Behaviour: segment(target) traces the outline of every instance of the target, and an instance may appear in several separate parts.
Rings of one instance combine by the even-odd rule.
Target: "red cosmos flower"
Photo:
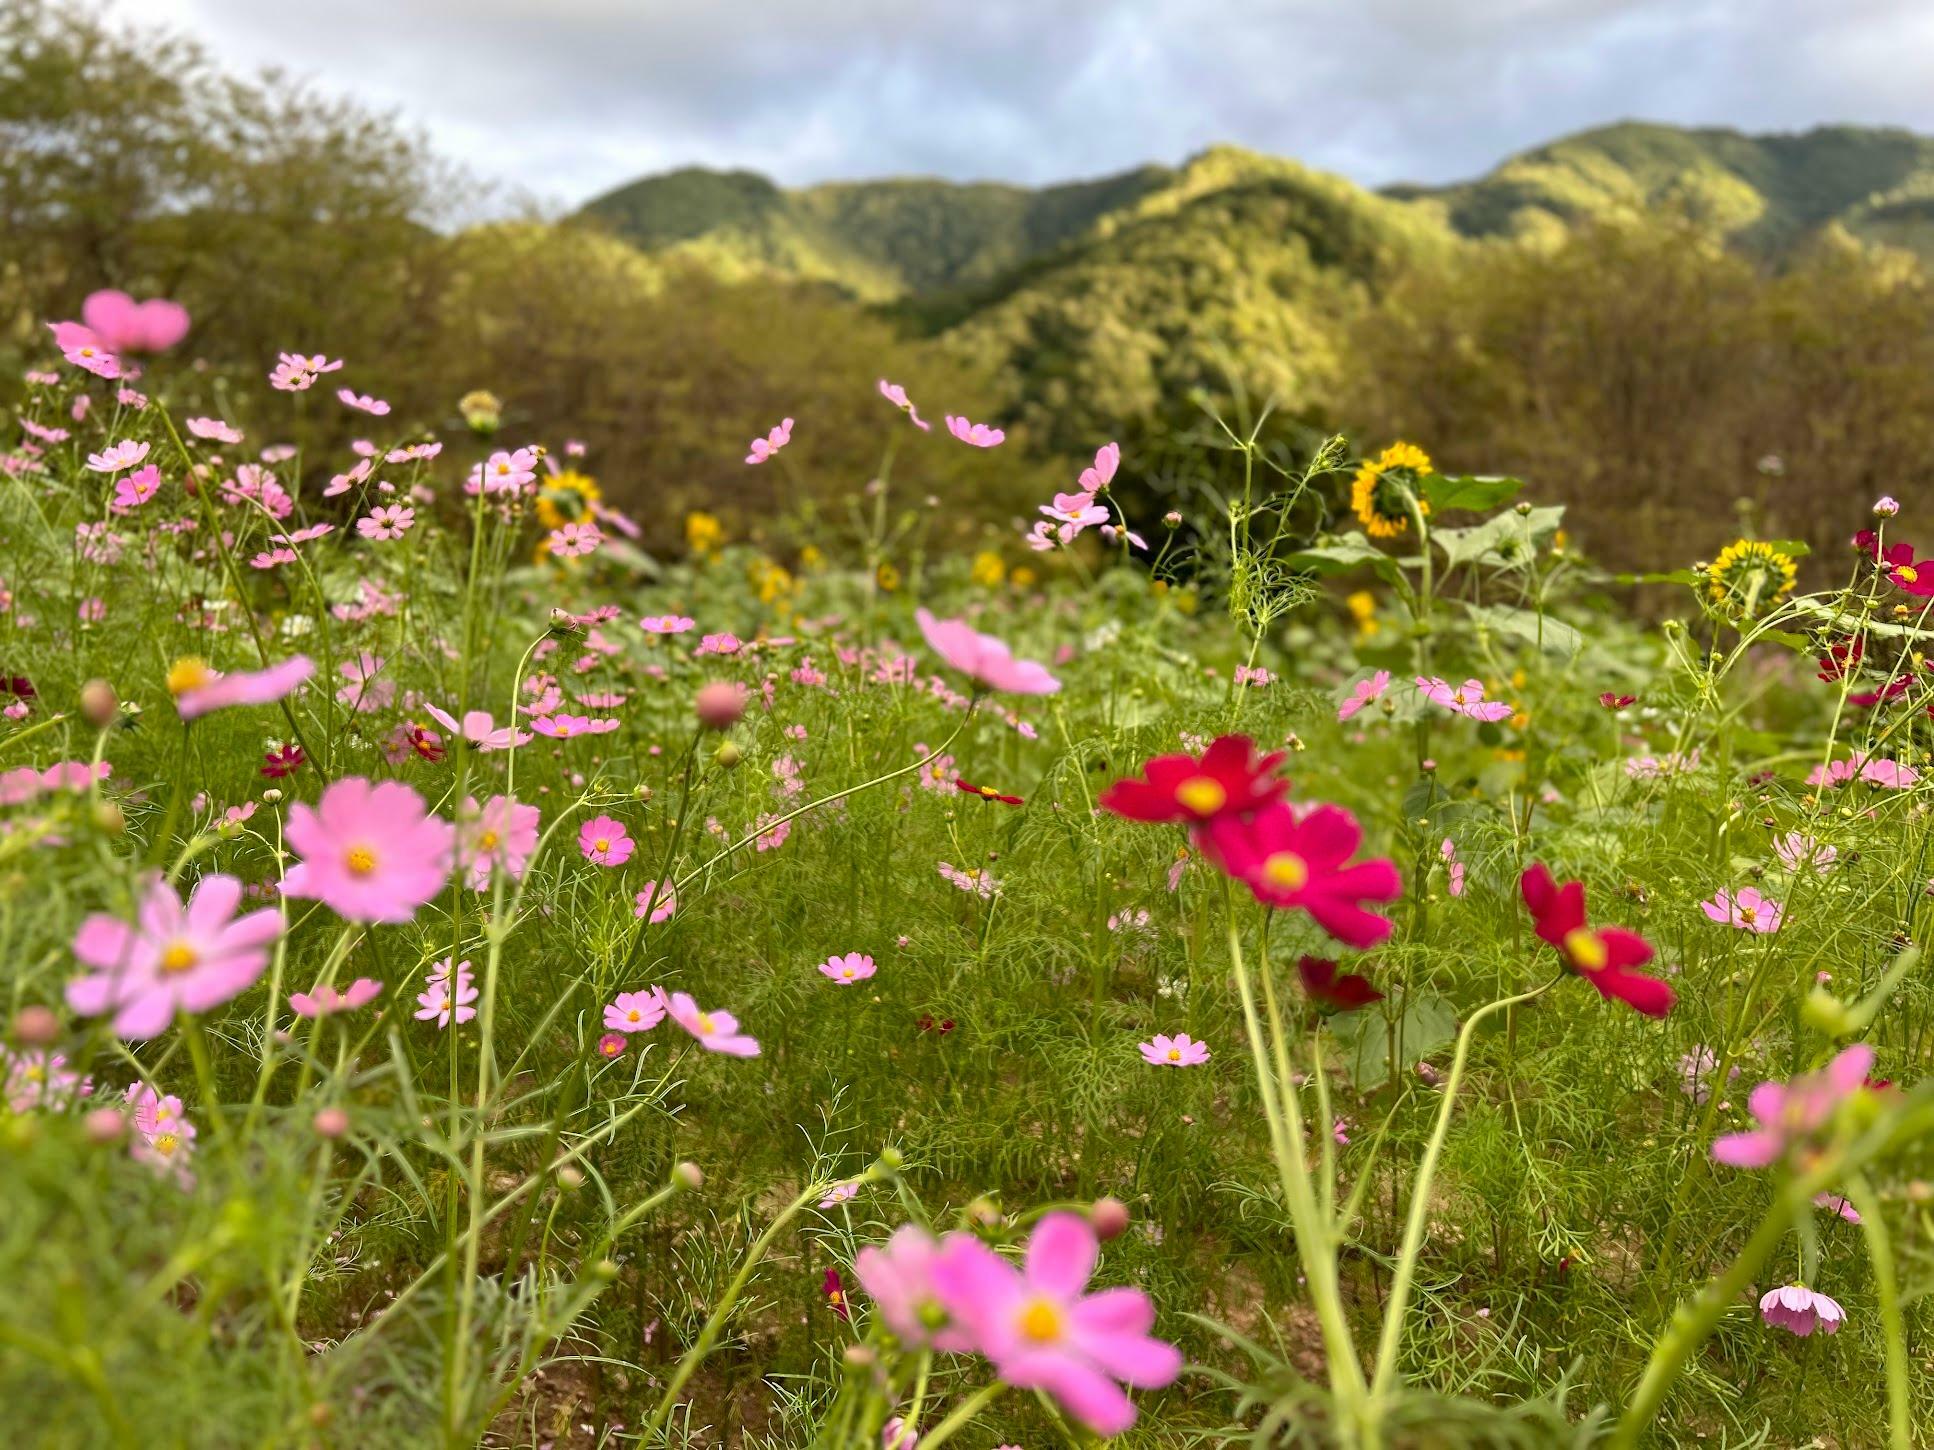
[[[822,1290],[835,1314],[842,1320],[850,1320],[850,1313],[843,1287],[843,1280],[837,1268],[829,1267],[825,1271],[822,1283]]]
[[[1521,892],[1534,921],[1535,935],[1558,950],[1569,968],[1585,978],[1605,998],[1623,1001],[1645,1015],[1663,1018],[1674,1002],[1674,992],[1664,981],[1630,969],[1652,961],[1654,948],[1636,933],[1618,927],[1590,928],[1587,924],[1583,883],[1575,880],[1560,887],[1544,865],[1535,862],[1521,877]]]
[[[1326,1016],[1339,1012],[1357,1010],[1382,999],[1384,995],[1373,987],[1365,976],[1339,972],[1336,961],[1304,955],[1298,962],[1298,971],[1306,995],[1319,1012]]]
[[[306,756],[298,744],[289,743],[265,754],[260,773],[265,777],[276,779],[285,777],[293,773],[306,763]]]
[[[1392,931],[1392,922],[1363,908],[1362,901],[1389,901],[1401,896],[1402,882],[1395,865],[1385,858],[1348,863],[1363,839],[1359,825],[1347,811],[1333,805],[1317,805],[1299,821],[1289,806],[1279,801],[1268,804],[1250,820],[1227,814],[1203,825],[1197,837],[1206,852],[1224,872],[1248,885],[1258,900],[1271,907],[1305,909],[1328,934],[1352,947],[1363,948],[1382,942]]]
[[[1244,736],[1220,736],[1197,758],[1184,754],[1155,757],[1145,763],[1141,776],[1120,779],[1101,792],[1098,803],[1102,808],[1127,819],[1150,823],[1203,822],[1218,818],[1247,816],[1282,797],[1289,785],[1272,774],[1286,753],[1280,751],[1257,757],[1253,741]]]
[[[916,1025],[921,1032],[936,1031],[943,1036],[952,1032],[956,1025],[953,1019],[943,1019],[937,1020],[929,1014],[923,1014],[917,1021]]]
[[[1853,548],[1881,567],[1891,569],[1902,564],[1910,564],[1913,558],[1913,546],[1904,542],[1896,542],[1883,550],[1880,546],[1879,536],[1874,530],[1861,530],[1854,535],[1851,541]]]
[[[1619,695],[1613,692],[1604,692],[1599,697],[1599,704],[1609,710],[1621,710],[1636,703],[1638,697],[1631,695]]]
[[[1906,692],[1912,682],[1908,676],[1901,676],[1887,683],[1877,690],[1850,693],[1847,698],[1848,703],[1860,708],[1870,708],[1897,697]]]
[[[1859,636],[1850,636],[1829,644],[1826,655],[1819,661],[1818,678],[1824,682],[1836,682],[1850,672],[1859,669],[1864,657],[1864,639]]]
[[[12,676],[0,676],[0,690],[22,699],[31,699],[36,697],[36,690],[28,677],[19,675]]]
[[[1013,795],[1001,794],[992,787],[972,785],[963,779],[955,779],[954,784],[956,789],[962,793],[975,796],[986,801],[996,801],[1011,806],[1020,806],[1024,804],[1023,798]]]
[[[432,764],[441,762],[446,756],[447,752],[436,732],[412,722],[409,727],[408,745],[419,757]]]

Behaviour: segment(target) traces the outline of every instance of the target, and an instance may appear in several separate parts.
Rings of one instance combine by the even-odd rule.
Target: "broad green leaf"
[[[1456,1038],[1457,1018],[1448,1003],[1432,994],[1410,993],[1393,1029],[1385,1014],[1373,1011],[1356,1012],[1337,1024],[1337,1037],[1352,1084],[1358,1091],[1369,1091],[1383,1084],[1390,1077],[1390,1051],[1394,1035],[1398,1062],[1407,1067]]]
[[[1432,474],[1422,481],[1421,494],[1434,511],[1458,510],[1481,511],[1492,509],[1515,498],[1523,487],[1522,480],[1508,476],[1438,475]]]
[[[1502,605],[1482,606],[1466,604],[1465,608],[1475,624],[1494,633],[1568,658],[1575,657],[1584,646],[1584,639],[1577,629],[1561,620],[1516,607]]]

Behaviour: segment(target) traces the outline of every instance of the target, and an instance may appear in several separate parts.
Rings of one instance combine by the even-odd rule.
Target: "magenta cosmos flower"
[[[949,432],[961,441],[980,448],[992,448],[1003,442],[1005,437],[1004,431],[983,423],[971,423],[965,416],[945,415],[944,421]]]
[[[672,916],[676,909],[674,883],[669,879],[653,883],[635,895],[634,916],[642,918],[649,914],[651,924],[658,924]]]
[[[1016,659],[1007,645],[999,639],[979,633],[959,619],[939,620],[923,607],[916,611],[916,620],[928,645],[949,665],[987,688],[1001,692],[1037,695],[1059,692],[1062,684],[1040,662]]]
[[[180,303],[158,298],[138,302],[123,291],[110,289],[92,292],[83,302],[82,321],[108,351],[118,355],[165,352],[177,345],[186,335],[190,326],[190,314]]]
[[[526,744],[532,739],[529,733],[517,730],[514,725],[495,729],[492,716],[487,712],[476,710],[466,712],[461,722],[435,705],[426,703],[425,710],[448,730],[483,752],[503,750]]]
[[[540,809],[533,805],[524,805],[500,793],[479,809],[476,799],[467,797],[457,830],[457,856],[473,890],[484,891],[489,885],[493,869],[501,868],[512,880],[520,879],[539,841]]]
[[[1737,1168],[1760,1169],[1783,1159],[1795,1146],[1804,1146],[1827,1126],[1843,1102],[1861,1090],[1874,1061],[1873,1048],[1859,1042],[1842,1050],[1823,1069],[1797,1076],[1787,1083],[1765,1081],[1752,1089],[1747,1107],[1759,1126],[1753,1130],[1720,1136],[1712,1146],[1714,1160]]]
[[[1454,712],[1480,721],[1493,722],[1507,719],[1515,713],[1513,707],[1505,702],[1484,700],[1484,684],[1474,679],[1455,686],[1440,678],[1419,676],[1416,680],[1417,690],[1434,703]]]
[[[624,1033],[646,1032],[656,1026],[666,1016],[666,1005],[663,995],[656,989],[619,994],[605,1007],[602,1025],[611,1030]]]
[[[1800,1337],[1810,1336],[1816,1328],[1828,1335],[1836,1334],[1845,1318],[1844,1310],[1834,1299],[1798,1284],[1772,1289],[1759,1300],[1759,1307],[1763,1319],[1768,1325],[1785,1329]]]
[[[382,991],[382,983],[368,978],[357,978],[348,988],[339,992],[331,986],[319,983],[308,992],[294,992],[289,999],[291,1009],[300,1017],[312,1019],[358,1009],[374,1000]]]
[[[665,994],[661,992],[669,1015],[707,1050],[739,1057],[751,1057],[760,1055],[760,1045],[754,1038],[741,1032],[736,1018],[727,1011],[703,1012],[690,995],[682,992]]]
[[[934,1286],[931,1270],[941,1247],[926,1230],[912,1223],[897,1228],[884,1247],[870,1246],[861,1250],[853,1263],[856,1277],[889,1329],[904,1346],[930,1347],[948,1353],[967,1353],[975,1347],[972,1336],[953,1319]]]
[[[876,972],[875,963],[870,956],[855,952],[842,955],[835,955],[819,966],[818,970],[837,985],[852,985],[874,976]]]
[[[1157,1388],[1175,1381],[1183,1360],[1174,1346],[1152,1337],[1154,1306],[1142,1290],[1124,1287],[1086,1293],[1099,1254],[1098,1240],[1087,1218],[1066,1211],[1047,1214],[1037,1225],[1027,1247],[1024,1266],[1018,1269],[969,1234],[950,1234],[930,1268],[934,1287],[953,1319],[965,1328],[1002,1380],[1016,1388],[1041,1389],[1097,1434],[1116,1435],[1134,1424],[1136,1410],[1116,1380],[1141,1388]]]
[[[745,462],[749,465],[758,465],[766,461],[789,443],[794,422],[794,418],[786,417],[780,424],[773,428],[763,437],[752,439]]]
[[[1357,949],[1372,946],[1389,936],[1393,923],[1367,910],[1362,903],[1393,901],[1402,894],[1402,881],[1395,865],[1385,858],[1350,862],[1363,834],[1354,817],[1336,805],[1317,805],[1299,820],[1289,805],[1275,800],[1248,820],[1225,814],[1204,825],[1196,835],[1206,854],[1229,875],[1244,882],[1262,904],[1281,909],[1304,908],[1329,935]]]
[[[636,847],[623,823],[607,815],[598,815],[581,824],[578,840],[579,848],[585,858],[598,865],[610,867],[620,866],[630,859]]]
[[[244,887],[234,876],[214,874],[200,880],[185,906],[173,887],[157,875],[149,881],[134,924],[100,912],[86,917],[73,942],[76,957],[95,972],[68,984],[66,999],[72,1010],[89,1017],[113,1013],[113,1031],[125,1039],[148,1039],[167,1029],[177,1012],[203,1012],[238,995],[258,978],[268,962],[268,948],[283,932],[279,910],[266,908],[236,918]]]
[[[1154,1035],[1151,1041],[1138,1044],[1144,1061],[1152,1065],[1171,1067],[1185,1067],[1199,1065],[1208,1061],[1211,1054],[1205,1043],[1193,1039],[1185,1032],[1172,1037],[1161,1034]]]
[[[1755,888],[1746,888],[1735,894],[1723,889],[1716,892],[1714,899],[1700,903],[1702,910],[1712,921],[1759,933],[1770,933],[1779,930],[1783,914],[1782,903],[1765,897]]]
[[[452,870],[454,831],[448,823],[429,813],[422,797],[411,786],[392,781],[378,784],[353,776],[328,785],[314,809],[298,802],[289,812],[285,833],[288,844],[302,859],[285,874],[281,888],[286,897],[321,900],[346,919],[365,922],[405,923],[440,892]]]
[[[1366,680],[1360,681],[1354,686],[1351,694],[1337,708],[1336,717],[1339,722],[1347,721],[1384,694],[1390,681],[1390,673],[1386,670],[1379,670]]]
[[[224,674],[211,670],[201,659],[180,659],[170,668],[166,682],[182,719],[191,720],[223,707],[269,703],[284,699],[315,673],[314,663],[306,656],[297,655],[261,671],[240,671]]]

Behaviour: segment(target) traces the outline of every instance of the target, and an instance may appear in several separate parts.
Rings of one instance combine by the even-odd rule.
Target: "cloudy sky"
[[[277,66],[411,119],[476,175],[561,207],[643,174],[685,164],[752,167],[788,183],[906,173],[1037,182],[1107,173],[1149,160],[1173,162],[1217,140],[1292,156],[1368,183],[1449,180],[1481,172],[1510,151],[1621,117],[1780,131],[1839,121],[1934,130],[1934,0],[972,0],[328,0],[110,0],[126,16],[194,33],[231,67]]]

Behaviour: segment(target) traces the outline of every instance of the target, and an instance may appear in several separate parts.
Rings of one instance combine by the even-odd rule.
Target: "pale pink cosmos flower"
[[[706,1050],[738,1057],[751,1057],[760,1055],[760,1046],[754,1038],[741,1032],[736,1017],[725,1011],[707,1012],[700,1010],[691,995],[681,992],[663,994],[668,1015],[691,1035]]]
[[[1032,1232],[1023,1268],[1017,1268],[970,1234],[950,1234],[929,1268],[933,1288],[954,1320],[961,1324],[1004,1382],[1021,1389],[1042,1389],[1074,1417],[1099,1435],[1115,1435],[1131,1427],[1137,1414],[1117,1380],[1139,1388],[1159,1388],[1175,1381],[1184,1362],[1175,1347],[1151,1336],[1155,1308],[1142,1290],[1125,1287],[1086,1292],[1100,1252],[1094,1229],[1083,1215],[1058,1210],[1043,1217]]]
[[[1842,1195],[1823,1190],[1814,1196],[1812,1201],[1814,1205],[1828,1210],[1850,1224],[1859,1225],[1863,1222],[1860,1212]]]
[[[1837,849],[1801,832],[1791,831],[1775,842],[1775,851],[1785,868],[1794,874],[1810,867],[1815,873],[1824,874],[1831,870],[1837,858]]]
[[[1069,527],[1057,533],[1058,541],[1067,542],[1089,526],[1106,522],[1110,516],[1106,508],[1095,504],[1093,494],[1089,492],[1078,492],[1073,494],[1055,493],[1052,504],[1039,506],[1039,511],[1048,519]]]
[[[186,309],[176,302],[158,298],[138,302],[124,292],[106,288],[90,294],[83,302],[82,318],[85,325],[108,351],[118,355],[165,352],[178,344],[189,330],[190,318]]]
[[[771,429],[767,435],[752,440],[745,462],[749,465],[758,465],[766,461],[789,443],[794,420],[790,417],[785,417],[781,424]]]
[[[673,881],[665,880],[651,884],[635,895],[634,916],[643,918],[649,909],[651,924],[658,924],[672,916],[677,909]]]
[[[842,955],[836,954],[818,967],[819,972],[837,985],[848,986],[875,976],[876,965],[870,956],[855,952]]]
[[[833,1186],[830,1191],[817,1202],[820,1209],[828,1209],[850,1200],[856,1196],[860,1186],[857,1181],[846,1181]]]
[[[977,632],[960,619],[940,620],[923,608],[916,610],[916,620],[928,645],[950,666],[994,691],[1035,695],[1053,694],[1061,689],[1061,682],[1040,662],[1016,659],[1003,640]]]
[[[474,983],[471,963],[467,960],[457,963],[452,971],[451,959],[445,958],[437,962],[424,991],[416,997],[420,1009],[413,1016],[418,1020],[435,1020],[440,1028],[448,1028],[453,1018],[460,1025],[476,1017],[475,1004],[481,993]]]
[[[240,444],[244,439],[243,433],[223,420],[207,417],[196,417],[186,420],[187,429],[197,438],[231,445]]]
[[[214,710],[236,706],[271,703],[284,699],[314,675],[314,663],[306,655],[296,655],[268,668],[257,671],[239,671],[223,674],[204,669],[175,696],[179,716],[186,721],[196,719]],[[191,675],[176,678],[175,683]]]
[[[1721,888],[1711,900],[1700,903],[1701,909],[1712,921],[1759,933],[1770,933],[1779,930],[1783,915],[1782,903],[1765,897],[1755,888],[1748,887],[1736,893]]]
[[[373,783],[363,777],[349,777],[329,784],[315,807],[300,802],[290,808],[284,835],[290,848],[302,858],[286,872],[281,889],[285,897],[320,900],[350,921],[404,923],[441,891],[452,870],[454,829],[429,811],[423,799],[411,786],[392,781]]]
[[[258,570],[268,570],[296,562],[298,556],[294,549],[286,547],[278,547],[273,549],[259,552],[250,559],[251,567]]]
[[[160,491],[161,479],[158,467],[150,464],[117,480],[113,499],[110,506],[114,513],[124,514],[148,502]]]
[[[1121,453],[1118,443],[1111,441],[1098,449],[1091,467],[1083,470],[1078,479],[1080,489],[1090,494],[1104,491],[1111,483],[1118,469]]]
[[[1861,1090],[1874,1061],[1874,1049],[1863,1042],[1842,1049],[1823,1069],[1799,1075],[1787,1083],[1766,1080],[1754,1088],[1748,1099],[1748,1110],[1760,1126],[1749,1131],[1717,1137],[1711,1151],[1716,1162],[1748,1170],[1767,1167],[1813,1139],[1830,1121],[1842,1103]]]
[[[655,634],[677,634],[686,632],[694,628],[694,620],[688,617],[674,615],[642,616],[639,621],[639,627],[645,632]]]
[[[86,465],[90,470],[103,473],[116,473],[142,463],[150,451],[150,444],[127,440],[112,445],[102,451],[88,455]]]
[[[400,537],[414,524],[415,510],[402,505],[378,506],[357,521],[357,531],[363,537],[372,541],[385,541]]]
[[[480,808],[475,798],[467,798],[457,826],[457,851],[459,864],[474,891],[482,891],[488,888],[493,871],[500,868],[513,880],[521,879],[538,843],[541,814],[538,806],[521,804],[513,798],[500,793]]]
[[[733,634],[729,632],[705,634],[694,652],[694,656],[715,655],[735,655],[743,648],[742,642]]]
[[[471,475],[471,485],[481,486],[482,492],[491,493],[517,491],[534,482],[537,457],[535,450],[527,447],[513,451],[499,450],[491,455],[486,463],[478,465]]]
[[[594,522],[569,522],[550,532],[547,537],[551,553],[558,557],[578,557],[593,554],[605,541],[605,536]]]
[[[655,989],[618,994],[606,1007],[603,1016],[603,1025],[610,1030],[627,1033],[641,1033],[653,1028],[666,1016],[666,1006],[662,994]]]
[[[389,403],[369,395],[360,395],[347,387],[338,389],[337,397],[345,406],[374,416],[385,416],[390,413],[391,407]]]
[[[755,832],[754,850],[758,853],[779,849],[789,837],[792,827],[790,821],[782,819],[770,813],[761,813],[752,824]]]
[[[548,737],[560,739],[574,738],[579,736],[604,734],[618,729],[621,722],[615,718],[586,716],[568,713],[555,713],[534,718],[530,722],[533,730]]]
[[[424,709],[454,735],[467,741],[484,753],[509,749],[527,744],[533,736],[512,726],[496,728],[492,717],[488,712],[476,710],[466,712],[461,722],[435,705],[425,702]]]
[[[956,868],[951,863],[944,861],[937,863],[938,874],[962,891],[979,896],[984,899],[992,898],[998,891],[998,883],[992,874],[978,868]]]
[[[931,424],[920,418],[914,405],[908,396],[904,387],[882,378],[878,380],[877,387],[881,395],[894,406],[907,414],[910,420],[923,431],[930,431]]]
[[[1347,721],[1384,694],[1390,682],[1390,673],[1386,670],[1378,670],[1366,680],[1360,681],[1353,687],[1351,695],[1338,705],[1336,715],[1338,722]]]
[[[1810,1336],[1816,1328],[1828,1336],[1837,1333],[1845,1318],[1844,1310],[1834,1299],[1798,1284],[1794,1284],[1769,1290],[1758,1302],[1762,1318],[1769,1326],[1783,1328],[1800,1337]]]
[[[42,1108],[65,1108],[92,1094],[93,1080],[69,1068],[67,1056],[35,1047],[14,1053],[0,1046],[0,1078],[0,1097],[15,1114]]]
[[[1171,1036],[1156,1033],[1151,1041],[1138,1044],[1144,1061],[1152,1065],[1171,1067],[1185,1067],[1199,1065],[1208,1061],[1211,1054],[1205,1043],[1191,1038],[1186,1032]]]
[[[278,355],[278,363],[269,376],[270,385],[281,391],[305,391],[312,387],[322,374],[338,371],[343,367],[342,359],[330,360],[324,354],[304,355],[283,352]]]
[[[1877,786],[1893,789],[1907,789],[1918,781],[1919,773],[1915,768],[1887,760],[1873,760],[1865,763],[1860,772],[1861,779]]]
[[[1453,686],[1441,678],[1418,676],[1415,681],[1418,691],[1431,701],[1451,711],[1480,721],[1493,722],[1507,719],[1515,712],[1508,702],[1484,700],[1484,685],[1475,679],[1467,680],[1462,686]]]
[[[1443,839],[1440,848],[1440,857],[1446,864],[1447,888],[1449,895],[1455,898],[1460,898],[1464,895],[1466,871],[1464,865],[1457,857],[1454,840],[1448,836]]]
[[[135,924],[99,912],[83,921],[72,946],[76,956],[95,971],[68,984],[65,997],[70,1008],[84,1016],[113,1015],[113,1032],[125,1039],[149,1039],[167,1029],[178,1012],[201,1013],[234,997],[251,985],[267,966],[269,948],[284,928],[279,910],[267,908],[236,918],[244,887],[236,877],[213,873],[197,883],[185,905],[172,886],[158,876],[149,879]]]
[[[614,867],[623,865],[634,853],[635,846],[624,823],[606,815],[601,814],[584,822],[579,831],[578,842],[581,853],[588,860],[601,866]]]
[[[121,377],[122,367],[120,360],[90,328],[78,322],[65,321],[46,324],[54,336],[55,345],[68,363],[105,379],[112,380]]]
[[[945,423],[949,432],[962,442],[981,448],[992,448],[1003,442],[1005,437],[1004,431],[985,424],[970,423],[966,416],[945,415]]]
[[[383,658],[364,650],[354,659],[342,661],[338,667],[339,672],[349,683],[337,691],[336,699],[356,712],[369,713],[388,708],[394,701],[396,686],[394,679],[378,678],[386,663]]]
[[[159,1093],[152,1085],[138,1081],[129,1085],[123,1100],[130,1106],[134,1135],[130,1145],[130,1156],[163,1174],[172,1174],[183,1189],[193,1188],[194,1176],[188,1165],[192,1157],[197,1130],[185,1117],[179,1097]]]
[[[327,984],[319,983],[306,992],[294,992],[289,998],[289,1005],[298,1017],[312,1019],[359,1009],[374,1000],[382,991],[382,982],[360,976],[341,992]]]
[[[945,1353],[968,1353],[975,1347],[973,1337],[965,1328],[954,1323],[933,1284],[932,1267],[941,1247],[922,1227],[909,1223],[897,1228],[884,1246],[867,1246],[854,1259],[854,1274],[886,1325],[903,1346],[915,1348],[931,1347]]]

